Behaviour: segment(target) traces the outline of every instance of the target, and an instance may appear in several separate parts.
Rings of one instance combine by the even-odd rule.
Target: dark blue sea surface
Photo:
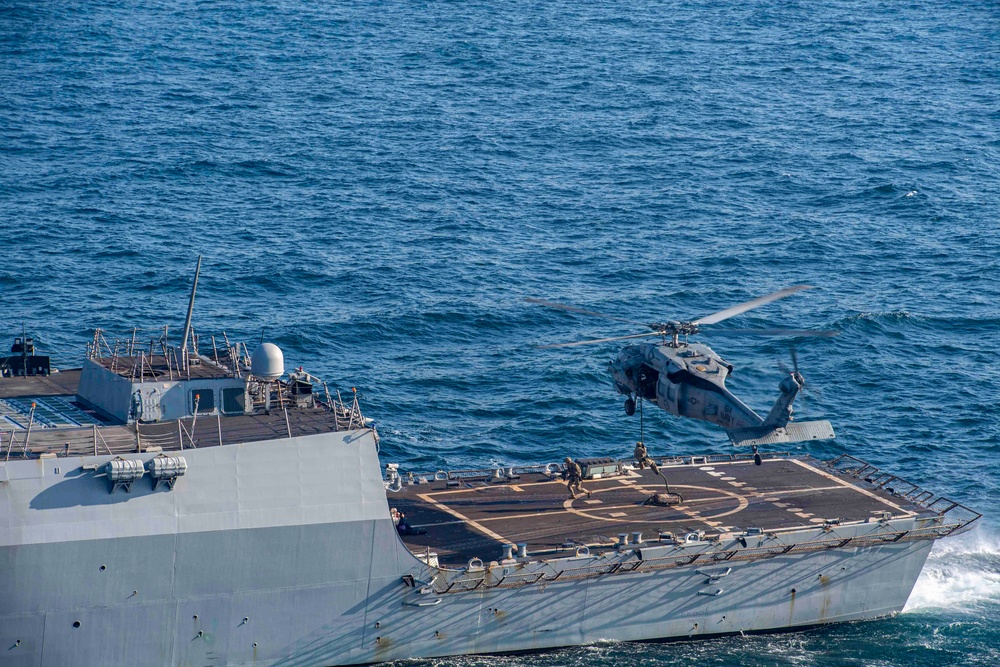
[[[800,341],[798,358],[809,385],[796,416],[833,420],[837,441],[789,447],[825,458],[848,452],[986,513],[978,530],[937,545],[905,612],[895,618],[807,632],[676,644],[603,644],[529,656],[441,660],[439,665],[1000,665],[1000,360],[1000,13],[995,2],[700,2],[302,2],[158,1],[72,3],[0,1],[0,337],[28,329],[63,368],[80,364],[95,327],[153,337],[164,324],[180,329],[196,255],[206,257],[194,320],[197,332],[258,341],[262,332],[284,349],[288,365],[303,365],[346,392],[355,387],[383,435],[383,459],[422,469],[556,460],[564,455],[628,454],[638,432],[604,370],[619,344],[541,351],[535,345],[634,333],[627,325],[528,305],[525,296],[544,297],[643,321],[693,318],[796,282],[817,287],[718,326],[836,328],[837,339]],[[789,357],[787,340],[704,336],[735,367],[732,389],[758,411],[769,408]],[[646,410],[646,440],[654,454],[732,451],[722,430]]]

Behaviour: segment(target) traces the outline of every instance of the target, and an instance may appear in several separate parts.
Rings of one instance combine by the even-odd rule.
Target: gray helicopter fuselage
[[[536,298],[527,298],[529,302],[564,311],[619,321],[648,328],[652,333],[640,333],[540,346],[546,348],[558,348],[660,336],[663,342],[628,345],[608,367],[618,392],[627,396],[625,414],[632,415],[643,400],[648,400],[670,414],[709,422],[723,427],[734,445],[757,447],[761,445],[835,438],[835,434],[829,420],[792,422],[792,404],[805,383],[798,370],[793,347],[792,357],[796,367],[779,384],[780,394],[766,416],[762,417],[731,393],[724,382],[734,368],[705,345],[687,342],[687,337],[697,335],[702,327],[713,325],[811,287],[807,285],[794,285],[693,320],[643,323],[574,306]],[[799,337],[828,337],[837,335],[835,330],[759,329],[727,329],[724,334]]]
[[[764,419],[730,392],[725,385],[726,378],[731,374],[733,367],[718,356],[705,344],[679,342],[676,346],[671,342],[632,344],[624,348],[608,367],[618,393],[651,401],[664,410],[674,415],[707,421],[728,429],[759,427],[765,423]]]

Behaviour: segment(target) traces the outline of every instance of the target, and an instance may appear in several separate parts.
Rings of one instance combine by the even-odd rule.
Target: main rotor
[[[806,289],[812,289],[811,285],[794,285],[783,289],[690,321],[674,321],[646,323],[614,316],[573,306],[531,297],[527,298],[528,302],[565,311],[594,316],[640,326],[651,329],[649,333],[644,333],[539,346],[543,349],[567,347],[646,337],[663,337],[664,343],[676,347],[683,345],[679,338],[702,333],[702,326],[715,324],[756,308]],[[812,336],[817,337],[837,336],[837,331],[784,329],[731,329],[710,331],[714,335]]]

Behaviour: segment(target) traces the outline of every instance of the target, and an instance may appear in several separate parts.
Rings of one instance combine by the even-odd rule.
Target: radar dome
[[[283,354],[279,347],[272,343],[263,343],[254,350],[251,356],[251,374],[257,378],[264,380],[271,381],[278,379],[284,372],[284,363]]]

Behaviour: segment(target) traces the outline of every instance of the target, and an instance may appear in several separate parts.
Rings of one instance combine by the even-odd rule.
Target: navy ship
[[[407,471],[379,461],[379,437],[353,392],[345,397],[302,368],[286,374],[282,351],[267,342],[255,348],[191,331],[190,310],[181,340],[140,340],[136,331],[115,341],[97,330],[80,369],[56,371],[23,334],[0,364],[0,658],[4,665],[350,665],[411,658],[548,649],[605,640],[634,641],[784,630],[887,616],[901,611],[935,540],[967,530],[981,515],[848,455],[829,461],[775,452],[658,458],[656,475],[641,462],[606,458],[580,460],[583,494],[568,494],[561,463],[468,470]],[[664,501],[664,480],[673,495]]]

